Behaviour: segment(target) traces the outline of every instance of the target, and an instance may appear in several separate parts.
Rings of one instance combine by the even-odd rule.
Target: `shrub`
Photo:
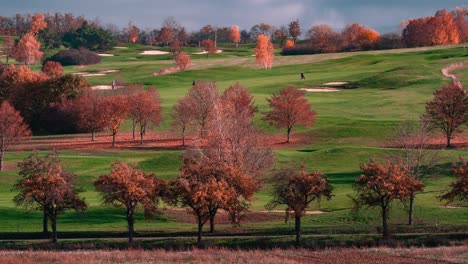
[[[101,62],[101,58],[95,53],[85,49],[72,49],[68,50],[63,50],[59,52],[46,60],[49,61],[53,61],[61,63],[63,66],[74,65],[85,65],[96,64]]]

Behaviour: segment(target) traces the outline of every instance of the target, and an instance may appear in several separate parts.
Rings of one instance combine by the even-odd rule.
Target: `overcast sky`
[[[211,24],[222,26],[238,25],[243,29],[250,29],[251,26],[260,22],[265,22],[276,26],[287,24],[292,20],[299,19],[302,27],[306,30],[313,24],[320,23],[327,23],[338,29],[349,23],[356,22],[372,27],[382,32],[391,31],[397,29],[400,21],[410,18],[433,15],[437,9],[452,9],[458,6],[468,6],[467,0],[363,0],[265,0],[166,0],[162,1],[158,0],[0,0],[0,15],[9,16],[19,13],[44,12],[71,12],[77,15],[83,15],[90,19],[98,18],[103,24],[112,23],[121,27],[126,25],[130,19],[142,29],[160,27],[165,17],[172,16],[189,30],[195,30],[206,24]]]

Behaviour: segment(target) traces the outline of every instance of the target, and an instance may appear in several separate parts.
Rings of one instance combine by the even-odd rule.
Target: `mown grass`
[[[462,46],[442,47],[384,52],[366,52],[285,57],[277,57],[279,65],[268,71],[256,69],[251,46],[243,46],[236,49],[229,45],[221,45],[225,52],[211,56],[197,55],[192,56],[194,67],[186,71],[164,76],[151,76],[160,69],[173,66],[171,55],[151,56],[140,55],[141,51],[155,48],[132,44],[126,49],[117,49],[110,51],[115,57],[103,57],[103,63],[82,68],[65,67],[66,72],[88,71],[92,72],[117,68],[119,72],[100,77],[89,77],[88,81],[94,85],[111,83],[112,79],[122,78],[128,83],[139,83],[156,86],[161,94],[164,120],[159,130],[169,129],[171,121],[169,113],[173,104],[185,95],[194,80],[215,80],[222,91],[238,81],[253,94],[260,111],[255,118],[255,125],[267,134],[284,134],[261,120],[262,112],[268,109],[265,98],[289,85],[300,87],[318,87],[327,82],[346,81],[354,88],[334,93],[311,93],[306,95],[317,115],[317,122],[310,128],[299,127],[293,132],[310,139],[310,144],[275,150],[277,160],[268,177],[280,168],[305,164],[309,170],[317,170],[327,174],[334,187],[334,198],[330,201],[323,201],[312,209],[324,210],[326,214],[305,216],[303,223],[304,233],[362,233],[375,232],[380,220],[376,210],[364,210],[357,216],[351,214],[352,203],[348,196],[353,193],[352,182],[360,174],[359,165],[372,157],[383,157],[393,151],[382,147],[386,140],[391,137],[399,122],[405,120],[416,121],[424,109],[424,104],[431,98],[433,91],[449,81],[441,75],[440,70],[448,64],[467,60],[467,52]],[[82,195],[89,204],[89,211],[81,216],[71,212],[59,217],[58,228],[62,231],[124,231],[126,226],[123,210],[101,206],[99,196],[94,189],[93,182],[98,176],[109,172],[111,162],[118,159],[139,164],[142,169],[165,179],[174,179],[178,174],[181,152],[176,150],[104,150],[100,151],[65,151],[60,153],[67,167],[78,175]],[[391,222],[393,230],[403,232],[424,231],[437,232],[457,230],[467,232],[468,208],[444,208],[438,197],[452,180],[452,176],[445,174],[425,180],[426,190],[416,197],[416,227],[406,228],[406,206],[395,202],[392,212]],[[0,232],[37,232],[41,230],[41,213],[14,207],[12,200],[16,192],[11,189],[17,179],[16,171],[0,172]],[[194,232],[195,224],[182,223],[161,215],[152,220],[144,220],[142,214],[138,214],[136,226],[137,231],[186,232]],[[292,232],[293,225],[279,221],[261,223],[246,223],[239,229],[226,224],[218,227],[219,232],[246,232],[264,234]],[[261,211],[271,197],[269,185],[267,183],[252,204],[252,210]],[[459,156],[467,156],[468,152],[464,150],[447,150],[442,154],[447,157],[440,165],[446,167]],[[8,152],[6,158],[7,164],[13,164],[25,158],[29,153]],[[463,82],[467,82],[465,69],[459,72]],[[299,77],[299,72],[304,72],[307,79],[302,82]],[[198,52],[199,48],[190,48],[189,53]],[[129,130],[128,123],[123,129]]]

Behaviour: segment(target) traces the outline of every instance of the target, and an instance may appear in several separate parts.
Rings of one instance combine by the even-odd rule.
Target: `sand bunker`
[[[303,88],[299,89],[307,92],[313,92],[317,93],[322,92],[338,92],[342,91],[341,89],[331,88],[325,88],[327,87],[322,88],[318,87],[319,88]]]
[[[202,52],[192,53],[193,54],[198,55],[207,54],[208,52],[204,50]],[[216,53],[221,53],[224,51],[222,50],[216,50],[215,54]]]
[[[106,74],[112,73],[119,72],[119,70],[111,69],[109,70],[104,70],[96,73],[84,72],[77,72],[72,74],[77,75],[79,75],[85,77],[103,76],[108,75]]]
[[[139,54],[144,55],[160,55],[169,54],[169,52],[156,50],[145,50],[147,51],[143,51],[143,52]]]
[[[94,90],[112,90],[112,86],[110,85],[98,85],[96,86],[92,86],[91,89]],[[125,88],[125,86],[115,86],[114,89],[120,89]]]
[[[105,57],[111,57],[115,55],[111,54],[108,54],[100,53],[102,54],[98,54],[98,56]]]
[[[327,213],[322,211],[316,210],[314,211],[306,211],[305,215],[313,215],[323,214]],[[285,213],[285,211],[283,210],[271,210],[269,211],[261,211],[259,212],[266,213]],[[293,212],[289,212],[292,214],[293,214]]]
[[[124,47],[123,47],[118,46],[113,48],[117,49],[128,49],[128,47]]]
[[[347,82],[327,82],[329,83],[325,83],[322,85],[329,86],[343,86],[349,83]]]

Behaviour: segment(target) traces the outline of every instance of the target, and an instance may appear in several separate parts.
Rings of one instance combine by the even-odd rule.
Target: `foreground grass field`
[[[233,48],[229,46],[223,47],[224,52],[207,58],[203,55],[193,55],[193,67],[186,71],[162,76],[151,76],[155,71],[174,66],[170,55],[153,56],[140,54],[143,50],[152,49],[141,45],[126,45],[127,49],[112,49],[113,57],[103,57],[103,63],[82,68],[66,67],[66,72],[95,72],[112,69],[119,72],[97,77],[88,77],[88,81],[94,85],[110,84],[113,79],[122,78],[128,83],[139,83],[156,86],[161,95],[165,121],[157,130],[166,133],[171,123],[169,113],[173,104],[187,92],[194,80],[215,80],[222,91],[238,81],[255,96],[259,111],[256,116],[256,125],[267,134],[283,136],[284,132],[274,129],[261,120],[261,112],[267,110],[265,98],[289,85],[304,88],[322,87],[326,82],[347,81],[352,88],[332,93],[308,93],[307,97],[317,114],[317,122],[310,128],[300,128],[294,132],[293,143],[289,146],[282,144],[274,144],[277,161],[267,177],[282,167],[306,164],[309,170],[317,170],[327,174],[334,187],[334,198],[330,201],[324,201],[313,209],[320,210],[326,213],[304,216],[303,231],[310,234],[357,233],[375,233],[380,222],[378,212],[374,210],[363,210],[358,216],[351,213],[352,202],[347,196],[352,193],[352,183],[359,174],[359,165],[372,157],[380,158],[398,150],[385,148],[385,143],[401,121],[408,120],[416,121],[424,109],[424,104],[431,98],[433,91],[449,81],[442,76],[440,70],[449,64],[468,60],[468,52],[461,46],[383,51],[285,57],[277,56],[275,67],[269,71],[256,69],[251,46]],[[86,150],[68,150],[60,153],[68,168],[78,175],[83,196],[89,204],[88,212],[80,215],[70,212],[58,218],[58,230],[71,232],[124,231],[126,224],[123,210],[103,207],[92,183],[100,175],[109,172],[111,162],[118,159],[139,164],[142,169],[165,179],[177,178],[182,151],[178,149],[151,148],[141,149],[136,147],[112,149],[108,147]],[[416,225],[412,227],[406,226],[406,206],[395,202],[391,215],[391,228],[396,232],[468,232],[468,207],[446,207],[437,198],[453,179],[450,175],[439,175],[425,181],[425,191],[417,196],[415,213]],[[30,151],[16,152],[7,152],[6,163],[10,170],[0,173],[0,230],[7,236],[20,232],[40,232],[42,214],[15,207],[11,200],[17,193],[11,188],[18,177],[15,170],[15,164],[29,155]],[[163,212],[154,219],[144,221],[142,212],[137,216],[136,232],[154,232],[161,235],[176,234],[190,234],[195,231],[195,226],[189,217],[181,217]],[[251,220],[236,228],[228,224],[222,224],[217,227],[219,233],[284,234],[290,233],[294,228],[293,224],[285,223],[281,213],[269,213],[266,221]],[[271,197],[268,183],[257,195],[251,209],[256,212],[265,211],[264,207]],[[439,165],[446,168],[460,156],[468,156],[468,151],[461,146],[456,149],[442,151],[445,158]],[[456,72],[466,84],[467,69]],[[299,72],[304,72],[307,79],[302,82],[299,77]],[[460,135],[461,141],[466,140],[466,134]],[[55,137],[37,137],[38,140]],[[173,137],[177,139],[178,133],[174,132]],[[193,47],[190,52],[198,51]]]

